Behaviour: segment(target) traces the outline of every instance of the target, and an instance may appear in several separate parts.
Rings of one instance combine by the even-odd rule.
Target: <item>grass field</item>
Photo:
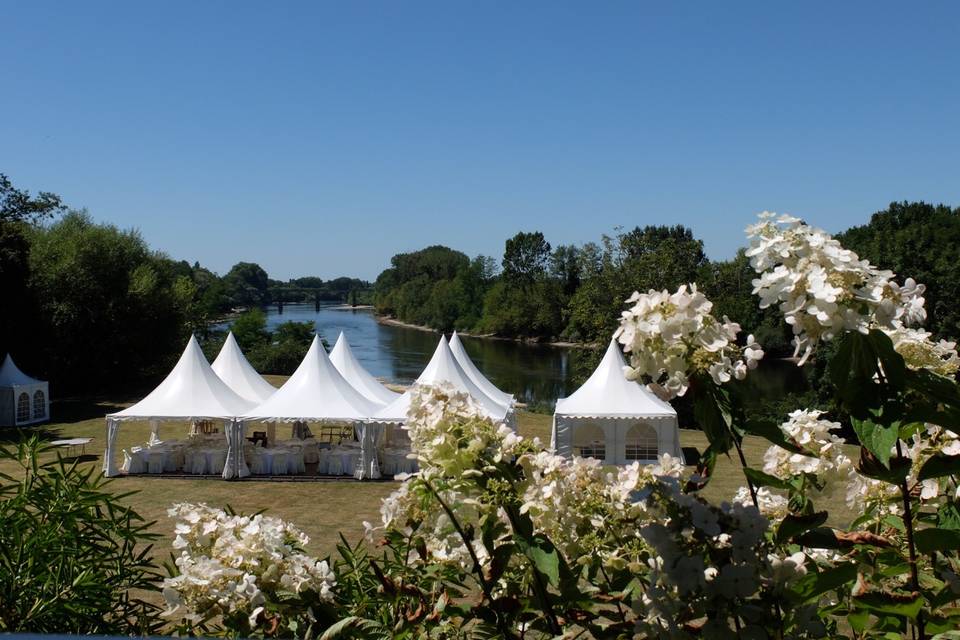
[[[165,535],[155,547],[158,559],[167,558],[172,540],[172,523],[166,515],[167,508],[174,502],[203,502],[219,508],[230,504],[235,510],[248,513],[261,510],[295,523],[311,537],[309,551],[319,556],[334,554],[339,531],[350,541],[356,541],[362,536],[364,520],[379,522],[379,501],[398,485],[394,482],[361,482],[352,480],[324,482],[286,482],[247,480],[230,482],[217,479],[180,479],[157,477],[119,477],[111,483],[115,492],[137,491],[128,500],[145,519],[155,522],[152,529]],[[56,422],[22,430],[0,429],[0,442],[14,442],[23,434],[33,432],[48,440],[78,437],[94,437],[79,463],[100,468],[105,440],[105,414],[126,406],[128,402],[69,401],[56,403],[51,410]],[[713,500],[729,500],[743,483],[739,462],[725,458],[720,460],[715,476],[704,495]],[[540,437],[545,443],[549,442],[551,416],[525,412],[518,415],[519,431],[525,437]],[[142,443],[150,436],[147,423],[127,423],[119,431],[117,451]],[[768,444],[757,438],[748,438],[745,442],[745,453],[749,463],[759,466]],[[681,434],[681,445],[705,449],[706,441],[701,432],[683,430]],[[186,437],[187,424],[162,423],[161,438]],[[849,517],[841,502],[822,506],[829,509],[834,523],[840,524]],[[10,473],[14,470],[8,462],[0,462],[0,470]]]

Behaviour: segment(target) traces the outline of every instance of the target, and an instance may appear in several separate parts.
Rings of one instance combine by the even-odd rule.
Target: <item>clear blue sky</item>
[[[918,199],[960,205],[960,2],[678,3],[438,2],[51,2],[0,0],[0,170],[25,189],[57,191],[73,207],[87,207],[96,219],[139,229],[152,246],[223,273],[237,260],[257,261],[274,277],[355,275],[373,279],[395,253],[438,243],[499,258],[506,238],[520,230],[542,230],[553,245],[594,240],[618,226],[686,223],[704,240],[711,258],[729,258],[743,242],[742,228],[762,209],[791,212],[833,232],[861,222],[893,200]]]

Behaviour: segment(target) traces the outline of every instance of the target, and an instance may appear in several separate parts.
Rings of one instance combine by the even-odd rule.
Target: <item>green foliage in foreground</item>
[[[82,467],[59,458],[39,464],[39,455],[47,450],[36,437],[13,448],[0,448],[0,459],[16,462],[21,470],[16,476],[0,473],[0,631],[11,632],[98,634],[144,634],[158,631],[157,608],[135,597],[135,590],[154,590],[158,572],[151,559],[151,543],[158,536],[147,532],[149,525],[134,510],[120,502],[129,494],[115,494],[93,466]]]

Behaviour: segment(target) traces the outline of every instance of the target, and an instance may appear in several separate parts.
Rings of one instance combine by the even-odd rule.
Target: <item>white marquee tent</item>
[[[371,401],[351,386],[331,362],[320,341],[316,335],[306,355],[293,374],[278,391],[267,400],[244,415],[242,420],[252,422],[291,422],[300,420],[307,421],[354,423],[361,446],[361,460],[356,473],[357,478],[380,477],[375,451],[377,439],[383,425],[361,423],[380,409],[382,405]]]
[[[652,461],[663,452],[682,458],[676,412],[669,403],[660,399],[643,385],[626,379],[623,370],[626,363],[616,341],[612,339],[603,359],[587,381],[570,396],[557,401],[552,430],[552,448],[560,455],[568,457],[576,455],[601,459],[607,464],[628,464],[634,461]]]
[[[49,393],[48,382],[35,379],[23,373],[15,364],[11,355],[7,354],[3,363],[0,367],[0,426],[19,426],[40,422],[49,419]]]
[[[442,336],[430,361],[416,381],[416,383],[425,385],[447,383],[471,396],[480,406],[488,416],[495,420],[513,424],[514,416],[512,408],[498,402],[487,395],[472,381],[457,361],[449,347],[446,337]],[[405,423],[411,402],[412,390],[408,390],[396,400],[373,415],[372,421],[390,423]]]
[[[242,440],[237,439],[240,423],[235,419],[251,409],[255,404],[235,393],[211,368],[194,336],[190,340],[180,359],[168,375],[152,392],[139,402],[121,411],[107,415],[107,443],[104,458],[104,474],[109,477],[117,475],[118,470],[113,459],[119,425],[121,421],[150,420],[152,431],[156,431],[158,421],[171,420],[221,419],[226,422],[225,430],[228,446],[227,459],[223,474],[224,478],[230,478],[236,475],[248,475],[241,452]]]
[[[391,391],[382,384],[361,365],[354,355],[349,343],[342,331],[329,355],[330,360],[338,371],[348,382],[352,386],[369,400],[383,406],[388,404],[399,398],[401,394]]]
[[[232,333],[230,331],[221,349],[211,368],[234,392],[252,403],[260,404],[274,394],[277,389],[261,377],[246,359]]]
[[[482,374],[468,355],[460,338],[455,330],[449,342],[449,347],[455,358],[469,378],[488,396],[499,403],[511,407],[515,401],[514,396],[499,389],[487,378]]]

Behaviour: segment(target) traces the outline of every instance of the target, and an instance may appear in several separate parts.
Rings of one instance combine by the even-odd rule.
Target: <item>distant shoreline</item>
[[[580,343],[565,341],[542,342],[532,339],[503,337],[490,334],[480,334],[461,331],[457,331],[458,335],[472,338],[512,342],[535,345],[570,349],[574,348],[585,349],[598,349],[599,345],[592,343]],[[393,317],[374,314],[377,322],[384,325],[393,326],[433,333],[442,333],[437,330],[427,326],[404,322]]]

